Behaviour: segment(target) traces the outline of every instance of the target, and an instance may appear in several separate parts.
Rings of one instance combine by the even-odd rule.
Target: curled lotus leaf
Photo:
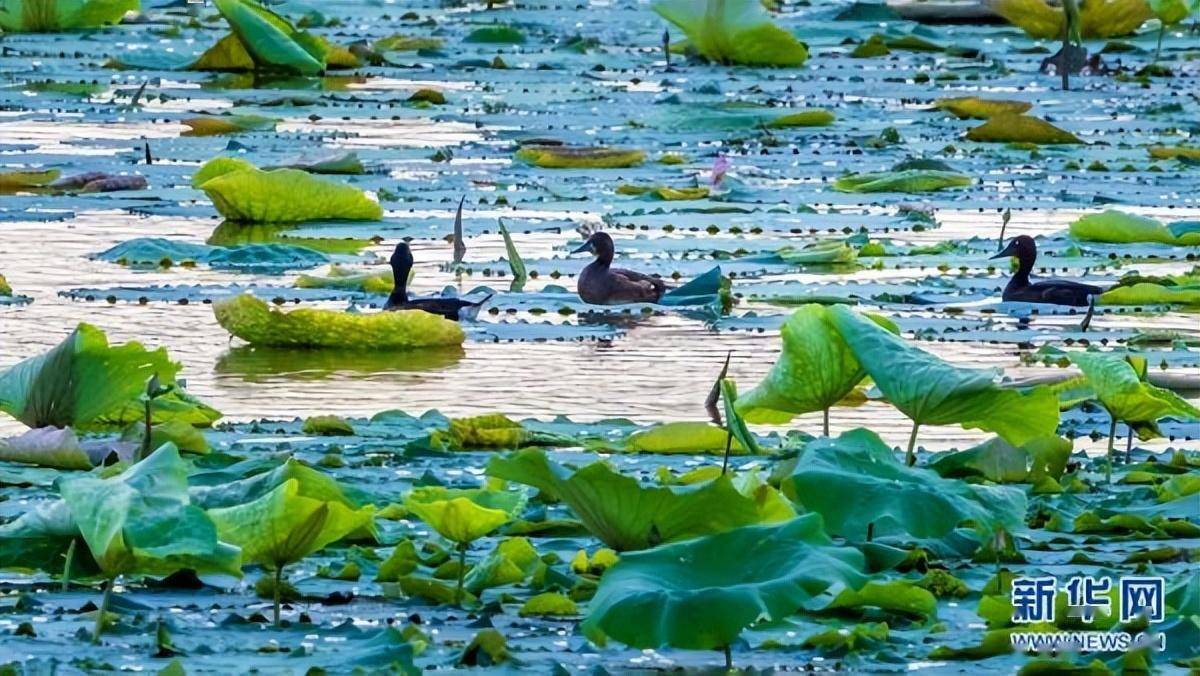
[[[300,222],[315,220],[375,220],[383,217],[382,207],[356,187],[295,169],[278,169],[265,171],[231,158],[217,158],[199,170],[196,176],[205,179],[201,183],[194,177],[193,184],[206,193],[222,216],[232,221],[270,223]]]
[[[437,531],[442,536],[459,544],[466,544],[485,536],[513,519],[524,506],[526,498],[524,492],[496,491],[481,489],[449,489],[441,487],[420,487],[414,489],[406,496],[404,504],[407,509]]]
[[[637,648],[717,649],[731,644],[745,628],[758,621],[781,620],[801,609],[824,606],[841,591],[860,587],[865,583],[863,554],[854,548],[835,545],[823,531],[820,515],[806,514],[795,519],[771,526],[749,526],[622,556],[619,562],[605,572],[581,628],[588,638],[603,646],[610,638]]]
[[[263,301],[247,293],[213,303],[213,311],[219,324],[230,333],[254,345],[284,347],[370,349],[398,350],[436,346],[461,345],[466,337],[458,323],[418,310],[359,314],[320,309],[302,308],[285,312],[271,308]]]
[[[214,0],[214,5],[228,23],[233,33],[258,67],[285,70],[307,75],[316,75],[325,69],[328,46],[319,38],[305,31],[297,30],[290,22],[261,5],[250,0]]]
[[[966,135],[967,140],[980,142],[1031,143],[1042,145],[1065,144],[1080,144],[1084,142],[1073,134],[1037,117],[1020,114],[1001,114],[990,117],[982,124],[969,130]]]
[[[730,65],[789,67],[801,66],[809,58],[806,45],[789,32],[775,25],[760,0],[658,0],[652,7],[655,12],[681,29],[688,37],[688,45],[710,61]]]
[[[645,152],[641,150],[583,146],[550,146],[526,146],[517,151],[516,159],[541,168],[562,169],[597,169],[626,168],[639,165],[645,160]]]
[[[998,115],[1009,114],[1019,115],[1025,113],[1032,107],[1031,103],[1023,101],[988,99],[975,97],[938,98],[934,103],[936,108],[950,113],[960,119],[987,119]]]
[[[1096,397],[1115,419],[1131,424],[1141,439],[1150,439],[1160,436],[1155,422],[1166,417],[1189,421],[1200,420],[1200,410],[1170,390],[1157,387],[1146,382],[1136,366],[1144,366],[1144,361],[1135,364],[1121,357],[1094,352],[1072,352],[1069,358],[1086,376]]]

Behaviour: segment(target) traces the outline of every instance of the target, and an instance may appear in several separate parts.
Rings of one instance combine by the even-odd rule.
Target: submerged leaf
[[[863,554],[854,548],[837,546],[824,533],[819,515],[808,514],[774,526],[751,526],[626,555],[604,575],[581,628],[586,636],[602,646],[611,638],[636,648],[718,649],[731,644],[747,626],[758,621],[779,620],[848,588],[858,588],[865,582]]]
[[[385,349],[392,350],[451,345],[461,345],[465,337],[459,323],[419,310],[408,310],[362,314],[320,309],[301,308],[287,312],[272,309],[263,301],[251,295],[245,294],[215,302],[212,310],[219,324],[232,334],[254,345],[319,348]]]
[[[706,58],[717,63],[753,66],[770,66],[789,67],[802,65],[808,58],[808,48],[792,34],[774,25],[771,18],[759,0],[658,0],[652,7],[655,12],[681,29],[688,37],[689,45]]]

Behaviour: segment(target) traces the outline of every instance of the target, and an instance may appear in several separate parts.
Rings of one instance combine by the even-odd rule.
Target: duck
[[[1013,257],[1018,259],[1018,268],[1003,290],[1003,300],[1007,302],[1018,302],[1037,303],[1081,307],[1091,306],[1095,297],[1103,293],[1104,289],[1098,286],[1071,281],[1054,279],[1031,284],[1029,276],[1035,264],[1037,253],[1036,241],[1031,237],[1024,234],[1012,239],[1004,249],[990,259]]]
[[[484,299],[474,302],[452,297],[408,298],[407,283],[414,260],[409,245],[403,241],[396,245],[390,260],[393,276],[394,287],[384,306],[384,311],[421,310],[454,321],[473,318],[478,312],[479,308],[491,298],[493,294],[488,294]]]
[[[611,267],[615,249],[612,238],[605,232],[597,232],[590,235],[584,244],[570,253],[590,252],[597,258],[584,268],[578,278],[577,289],[580,297],[585,303],[602,305],[645,302],[657,303],[667,289],[666,284],[658,277],[624,269]]]

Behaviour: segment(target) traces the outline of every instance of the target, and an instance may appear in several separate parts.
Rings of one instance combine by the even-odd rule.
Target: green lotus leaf
[[[353,509],[338,501],[318,499],[302,495],[300,480],[289,479],[253,501],[228,507],[209,508],[207,512],[215,524],[221,539],[241,547],[246,560],[277,570],[350,535],[370,528],[374,517],[374,505]]]
[[[626,184],[617,186],[616,193],[624,195],[647,196],[656,199],[667,201],[699,200],[708,197],[711,190],[707,187],[684,187],[678,188],[667,186],[642,186]]]
[[[358,314],[320,309],[302,308],[286,312],[270,308],[267,303],[248,294],[214,302],[213,310],[219,324],[230,333],[254,345],[287,347],[326,348],[344,348],[368,350],[396,350],[461,344],[466,337],[458,323],[418,310]]]
[[[738,397],[735,381],[729,378],[722,378],[719,384],[719,388],[728,431],[733,438],[751,454],[758,455],[761,451],[756,439],[736,409],[736,404]]]
[[[305,418],[301,431],[305,434],[321,436],[351,436],[355,434],[353,426],[342,417],[334,415],[322,415]]]
[[[972,184],[973,180],[965,175],[949,171],[906,169],[907,170],[877,172],[848,175],[837,179],[834,183],[834,189],[840,192],[858,193],[891,192],[913,193],[932,192],[948,188],[964,187]]]
[[[857,259],[858,255],[857,250],[842,241],[823,241],[809,244],[801,248],[786,246],[776,251],[777,255],[788,264],[795,265],[845,264],[853,263]]]
[[[140,0],[0,0],[0,29],[10,32],[56,32],[92,28],[119,23],[127,12],[136,12],[140,10]]]
[[[625,168],[640,165],[645,159],[645,154],[642,150],[599,147],[573,146],[527,146],[517,150],[516,159],[541,168],[564,169],[596,169]]]
[[[1181,145],[1171,146],[1156,145],[1148,147],[1148,153],[1152,158],[1157,159],[1173,160],[1178,159],[1200,160],[1200,148]]]
[[[840,653],[865,650],[880,647],[888,640],[890,630],[886,622],[856,624],[848,629],[842,628],[831,629],[808,636],[803,643],[803,647],[817,649],[824,653]]]
[[[924,619],[936,617],[937,599],[932,593],[915,585],[911,580],[892,580],[884,582],[869,581],[861,589],[844,589],[826,609],[831,610],[875,608],[903,615],[915,616]]]
[[[464,586],[468,591],[477,594],[484,589],[520,583],[532,574],[540,559],[536,550],[526,537],[513,537],[502,540],[484,560],[473,566],[466,576]]]
[[[1200,246],[1200,222],[1190,221],[1182,221],[1166,225],[1153,218],[1112,210],[1107,210],[1100,213],[1084,215],[1070,224],[1069,230],[1072,237],[1079,240],[1112,243],[1126,243],[1151,242],[1183,246]]]
[[[13,295],[13,291],[6,278],[0,273],[0,296],[8,297]]]
[[[728,435],[726,429],[705,421],[678,421],[659,424],[632,433],[623,442],[622,449],[631,452],[666,454],[683,453],[690,454],[710,452],[724,452]],[[746,448],[735,438],[730,451],[735,455],[747,454]]]
[[[224,475],[213,485],[197,485],[192,487],[192,500],[206,509],[235,506],[257,500],[286,482],[293,481],[297,482],[299,496],[327,502],[336,502],[352,510],[357,510],[369,501],[365,495],[344,486],[332,477],[293,458],[289,459],[268,471],[262,471],[249,477],[233,480]],[[367,531],[373,533],[373,528]]]
[[[491,476],[532,486],[546,494],[565,503],[591,533],[611,548],[620,552],[648,548],[658,544],[717,532],[756,522],[759,516],[755,503],[736,489],[728,476],[694,486],[644,487],[636,479],[622,475],[603,462],[596,462],[576,471],[572,471],[552,461],[540,449],[528,449],[505,457],[495,456],[488,462],[487,473]]]
[[[1019,445],[1038,437],[1055,435],[1059,420],[1058,398],[1049,390],[1041,386],[1024,392],[999,387],[993,383],[991,371],[956,367],[912,345],[845,307],[837,306],[828,309],[830,321],[890,403],[903,412],[918,426],[925,424],[955,424],[996,433],[1010,442]]]
[[[144,417],[144,404],[139,401],[148,379],[157,374],[162,387],[176,387],[175,376],[182,366],[170,360],[165,348],[149,351],[135,341],[111,347],[103,330],[82,322],[64,341],[44,354],[26,359],[0,372],[0,410],[11,415],[30,427],[69,427],[86,429],[124,423]],[[211,409],[196,411],[196,400],[164,397],[161,403],[156,399],[153,408],[153,419],[158,422],[175,419],[209,418]]]
[[[1079,32],[1082,39],[1109,38],[1134,33],[1152,14],[1146,0],[1089,0],[1079,3]],[[993,12],[1025,31],[1031,38],[1060,40],[1064,32],[1065,16],[1062,5],[1040,0],[991,0],[988,6]]]
[[[1072,363],[1079,367],[1087,378],[1097,398],[1114,418],[1132,425],[1140,438],[1146,440],[1160,436],[1155,421],[1168,417],[1186,421],[1200,420],[1200,410],[1170,390],[1160,388],[1145,382],[1133,365],[1123,358],[1094,352],[1072,352],[1069,356]]]
[[[252,71],[256,69],[257,65],[254,58],[246,48],[239,37],[234,33],[229,33],[189,64],[180,65],[180,69],[203,71],[235,72]]]
[[[1188,17],[1192,11],[1186,0],[1147,0],[1151,10],[1164,26],[1168,26],[1173,25],[1182,21]]]
[[[59,178],[61,171],[57,168],[38,171],[28,171],[24,170],[0,172],[0,192],[8,192],[31,188],[41,188],[49,185]]]
[[[61,500],[43,502],[28,510],[12,521],[0,526],[0,570],[43,571],[57,573],[62,571],[66,555],[73,541],[81,540],[81,533],[66,503]],[[78,577],[92,576],[99,572],[99,566],[91,555],[90,550],[80,542],[75,551],[72,566],[72,575]]]
[[[370,239],[356,238],[318,237],[296,236],[288,231],[295,230],[295,224],[242,223],[233,221],[223,221],[210,234],[205,243],[211,246],[227,248],[260,245],[264,248],[284,251],[306,249],[326,254],[354,255],[375,243]],[[369,279],[372,287],[370,292],[388,294],[392,287],[392,274],[388,271],[368,274],[345,273],[357,277],[359,282],[357,286],[347,279],[341,287],[364,291]],[[321,280],[328,279],[301,274],[301,278],[316,282],[311,288],[321,288]],[[336,263],[330,267],[342,270]],[[301,279],[295,285],[301,288]],[[387,290],[378,290],[383,288],[385,282]],[[331,280],[335,283],[343,280]]]
[[[959,97],[955,98],[942,98],[935,100],[934,104],[936,108],[950,113],[960,119],[987,119],[998,115],[1007,114],[1019,115],[1029,110],[1033,104],[1024,101],[985,99],[977,97]]]
[[[929,464],[929,468],[947,478],[981,478],[996,483],[1007,483],[1032,481],[1041,476],[1048,475],[1055,479],[1060,478],[1072,450],[1072,442],[1057,436],[1035,438],[1022,446],[1015,446],[1001,438],[993,438],[981,444],[966,450],[941,454]]]
[[[397,582],[403,577],[408,576],[417,570],[421,562],[414,543],[408,538],[397,543],[388,559],[381,563],[375,579],[376,582]]]
[[[1190,287],[1178,287],[1149,283],[1140,283],[1128,286],[1116,286],[1102,293],[1097,300],[1097,305],[1132,305],[1136,306],[1155,305],[1177,305],[1200,306],[1200,286]]]
[[[277,123],[277,119],[253,115],[230,115],[228,116],[208,116],[189,118],[180,122],[190,129],[182,133],[183,137],[197,137],[236,134],[248,132],[265,131],[274,131]]]
[[[525,264],[517,249],[507,228],[501,219],[498,227],[504,241],[506,256],[513,278],[510,289],[512,291],[522,291],[528,277]]]
[[[769,526],[747,526],[729,531],[626,555],[604,574],[581,628],[588,638],[602,646],[611,638],[636,648],[674,647],[688,649],[715,649],[730,645],[747,626],[759,621],[781,620],[803,608],[823,605],[843,589],[860,587],[865,583],[863,555],[856,549],[835,545],[823,531],[819,515],[807,514],[785,523]]]
[[[441,49],[443,42],[440,38],[432,37],[393,35],[376,41],[372,46],[376,52],[398,51],[435,51]]]
[[[242,171],[249,171],[257,168],[251,163],[238,157],[219,156],[210,160],[200,167],[192,177],[191,182],[192,187],[199,189],[205,183],[210,180],[226,174]]]
[[[659,0],[652,5],[652,9],[665,19],[679,27],[687,35],[689,46],[712,62],[730,65],[793,67],[802,65],[809,57],[806,45],[789,32],[773,24],[770,16],[759,0]]]
[[[170,420],[152,425],[150,447],[157,448],[167,443],[171,443],[181,452],[191,453],[199,455],[207,454],[210,449],[209,445],[202,431],[189,422],[182,420]],[[122,431],[121,440],[130,446],[136,448],[142,443],[145,432],[145,425],[144,420],[131,423]]]
[[[117,476],[105,479],[90,476],[62,482],[59,488],[63,500],[101,572],[108,577],[131,573],[166,575],[185,568],[201,572],[218,572],[240,576],[241,553],[230,539],[218,537],[218,530],[202,509],[189,503],[187,469],[174,445],[167,444]]]
[[[17,437],[0,440],[0,460],[70,470],[89,470],[95,465],[90,456],[83,448],[73,430],[69,428],[44,427],[30,430]]]
[[[811,109],[798,112],[786,114],[770,120],[765,123],[766,128],[779,128],[827,126],[836,120],[836,116],[831,112],[824,109]]]
[[[773,368],[758,386],[738,398],[737,410],[749,423],[782,424],[788,422],[797,415],[831,408],[849,394],[866,377],[866,372],[830,321],[828,309],[823,305],[810,304],[797,309],[781,328],[782,350]],[[868,318],[892,332],[899,332],[893,323],[882,316],[867,314]]]
[[[518,611],[519,617],[551,617],[574,616],[579,614],[578,608],[573,600],[563,594],[555,592],[546,592],[532,597],[526,601]]]
[[[490,533],[514,518],[525,505],[525,493],[476,489],[449,489],[441,487],[417,487],[406,496],[404,503],[406,508],[433,528],[442,536],[460,545],[472,542]]]
[[[1079,144],[1084,143],[1078,137],[1039,118],[1027,115],[1001,114],[989,118],[982,124],[969,130],[966,135],[967,140],[982,142],[1031,143],[1042,145],[1059,144]]]
[[[474,30],[464,38],[464,42],[473,43],[504,44],[520,44],[526,41],[525,35],[519,30],[511,26],[499,25],[478,28]]]
[[[220,214],[230,221],[266,223],[291,223],[315,220],[377,220],[384,214],[380,205],[354,186],[323,178],[295,169],[261,170],[231,158],[219,157],[202,167],[192,182],[207,194]]]
[[[876,537],[907,536],[918,538],[941,538],[960,526],[968,523],[984,535],[1001,528],[1011,531],[1022,527],[1026,508],[1025,494],[1020,490],[1007,487],[973,485],[957,480],[943,478],[932,470],[905,466],[874,432],[860,428],[845,433],[834,439],[818,439],[808,444],[795,471],[784,483],[784,492],[806,510],[822,514],[828,533],[855,541],[866,540],[869,526]]]
[[[516,449],[533,440],[534,436],[519,423],[499,413],[493,413],[465,418],[450,419],[447,430],[438,430],[431,434],[430,446],[455,450],[480,449]]]
[[[375,273],[354,273],[336,264],[331,266],[329,274],[325,277],[304,274],[300,275],[294,284],[298,288],[321,288],[345,290],[351,290],[383,295],[390,294],[394,287],[393,275],[391,271],[386,271]],[[409,278],[410,284],[415,273],[410,269]]]
[[[214,0],[214,5],[229,24],[233,32],[259,68],[284,70],[306,75],[315,75],[325,70],[328,47],[322,40],[304,31],[298,31],[285,19],[252,0]]]

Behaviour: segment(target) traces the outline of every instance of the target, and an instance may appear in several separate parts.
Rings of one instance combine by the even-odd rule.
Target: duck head
[[[594,232],[583,245],[571,252],[574,253],[590,252],[602,261],[611,262],[613,257],[615,247],[612,239],[606,232]]]
[[[407,300],[407,284],[414,261],[409,245],[402,241],[396,245],[390,260],[393,276],[393,288],[392,296],[401,301]]]
[[[1019,261],[1023,263],[1027,261],[1031,263],[1037,258],[1037,249],[1035,240],[1031,237],[1026,235],[1021,235],[1012,239],[1002,251],[995,255],[989,258],[994,259],[1010,257],[1016,257]]]
[[[414,260],[409,245],[403,241],[397,244],[390,259],[390,264],[394,269],[401,268],[407,269],[412,267]]]

